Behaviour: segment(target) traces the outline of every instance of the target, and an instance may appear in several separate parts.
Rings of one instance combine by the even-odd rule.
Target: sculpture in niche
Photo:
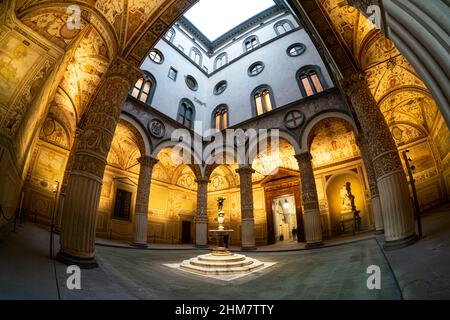
[[[350,221],[354,221],[354,231],[360,231],[361,222],[360,211],[356,209],[355,201],[355,197],[352,193],[351,186],[351,182],[346,182],[340,190],[340,194],[342,202],[341,220],[340,225],[342,233],[345,231],[345,227],[344,223]],[[348,217],[350,213],[351,217]]]

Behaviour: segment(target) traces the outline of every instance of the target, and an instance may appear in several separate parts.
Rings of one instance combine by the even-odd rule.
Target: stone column
[[[135,213],[133,229],[133,239],[132,246],[141,247],[147,247],[148,212],[150,189],[152,172],[153,168],[158,161],[158,160],[148,156],[143,156],[138,159],[140,166],[139,177],[135,208]]]
[[[373,167],[373,164],[368,151],[367,141],[364,135],[360,133],[357,139],[357,143],[360,149],[361,155],[363,159],[368,179],[369,187],[371,192],[371,196],[372,208],[374,217],[376,234],[384,234],[384,228],[383,221],[381,204],[378,187],[377,185],[377,181]]]
[[[304,209],[304,215],[303,213],[306,241],[306,247],[314,247],[323,245],[322,238],[322,230],[321,221],[318,198],[312,165],[312,157],[309,151],[295,156],[298,162],[300,171],[301,187],[302,200]]]
[[[97,214],[100,197],[103,176],[109,151],[122,108],[130,88],[141,75],[141,71],[131,65],[119,57],[111,65],[105,78],[99,88],[86,117],[86,124],[77,145],[65,196],[60,241],[60,251],[57,258],[67,264],[76,264],[83,268],[92,268],[98,266],[94,258]]]
[[[207,178],[202,177],[196,180],[198,186],[197,193],[197,213],[195,218],[196,234],[196,247],[202,248],[206,248],[208,244],[208,227],[207,204],[207,190],[209,182],[211,181]]]
[[[239,175],[240,179],[241,210],[241,242],[242,250],[256,250],[255,239],[254,213],[253,200],[252,179],[252,175],[255,171],[251,167],[250,165],[246,165],[236,170]]]
[[[76,130],[74,140],[72,146],[71,151],[68,158],[60,190],[58,205],[58,213],[56,218],[55,231],[59,233],[61,228],[62,218],[63,213],[64,201],[65,196],[68,182],[71,170],[72,170],[75,153],[79,140],[79,138],[83,131],[79,126]]]
[[[372,95],[365,77],[361,72],[344,82],[344,88],[349,98],[360,123],[362,131],[366,138],[370,157],[372,160],[378,187],[382,209],[383,220],[385,233],[385,249],[393,249],[406,246],[412,244],[417,241],[417,236],[415,232],[414,217],[414,213],[406,178],[399,155],[397,148],[384,117],[375,100]]]

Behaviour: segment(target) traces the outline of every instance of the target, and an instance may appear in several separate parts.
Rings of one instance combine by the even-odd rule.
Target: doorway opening
[[[295,196],[293,194],[274,198],[272,201],[272,205],[274,224],[274,236],[276,242],[285,241],[297,241],[298,231],[297,226],[297,218]]]
[[[192,225],[190,221],[182,221],[182,239],[181,239],[183,244],[187,244],[191,243],[191,225]]]

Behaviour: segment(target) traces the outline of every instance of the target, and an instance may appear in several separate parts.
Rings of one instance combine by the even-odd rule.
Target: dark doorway
[[[189,221],[182,221],[182,243],[191,243],[191,222]]]

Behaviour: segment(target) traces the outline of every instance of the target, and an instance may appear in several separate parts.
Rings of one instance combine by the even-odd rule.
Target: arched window
[[[156,81],[152,75],[150,74],[146,74],[145,78],[140,78],[135,84],[131,91],[131,96],[149,105],[150,105],[156,86]]]
[[[245,40],[243,46],[244,44],[244,51],[247,52],[252,50],[259,46],[259,39],[256,37],[258,36],[251,36]]]
[[[300,69],[297,73],[297,79],[303,96],[311,96],[318,93],[323,92],[326,88],[326,84],[325,80],[322,75],[320,67],[316,66],[308,65],[310,66],[305,66]]]
[[[215,61],[215,70],[216,70],[224,66],[228,63],[228,56],[226,52],[224,52],[217,56],[217,57]]]
[[[219,106],[215,108],[212,114],[212,127],[216,129],[221,130],[227,129],[228,125],[228,107],[225,105],[219,105]]]
[[[172,42],[173,42],[175,36],[175,32],[174,28],[170,28],[167,33],[166,33],[164,37],[167,41]]]
[[[180,102],[178,114],[177,121],[183,125],[191,129],[193,129],[193,125],[195,120],[195,109],[192,103],[192,102],[187,99],[184,99]]]
[[[197,48],[193,47],[192,46],[190,53],[190,57],[197,65],[201,66],[202,62],[202,55],[200,51]]]
[[[294,29],[294,26],[291,21],[286,19],[287,20],[282,20],[276,23],[274,26],[275,31],[277,35],[281,35],[290,31]]]
[[[274,106],[275,106],[273,98],[273,92],[269,86],[265,85],[264,85],[255,89],[252,93],[252,97],[253,111],[254,115],[258,116],[270,111],[273,110]]]

